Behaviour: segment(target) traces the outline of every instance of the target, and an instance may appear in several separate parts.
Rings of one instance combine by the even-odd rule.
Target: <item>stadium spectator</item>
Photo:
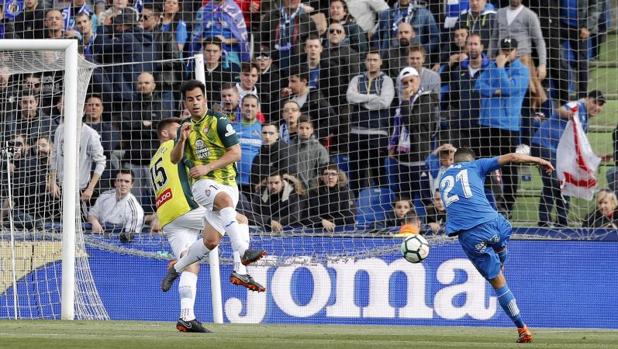
[[[371,51],[366,55],[365,64],[366,72],[352,78],[348,86],[346,97],[351,106],[350,121],[350,136],[349,149],[351,188],[356,191],[363,187],[371,186],[372,179],[376,185],[381,185],[385,175],[383,166],[385,161],[388,142],[390,111],[390,106],[395,93],[392,79],[381,70],[382,62],[378,51]]]
[[[179,11],[180,11],[179,0],[164,0],[163,13],[161,19],[161,32],[169,32],[173,33],[179,51],[182,53],[187,42],[188,38],[188,27],[186,22],[181,17]]]
[[[111,25],[113,22],[115,17],[121,15],[125,14],[129,14],[133,17],[133,21],[138,21],[139,15],[137,11],[133,8],[129,7],[129,0],[113,0],[112,6],[107,9],[101,13],[97,15],[97,26],[107,25]],[[127,18],[127,23],[129,20]]]
[[[314,136],[314,127],[313,122],[309,117],[302,115],[298,120],[298,137],[297,142],[292,144],[297,148],[293,151],[297,154],[297,172],[296,176],[301,180],[304,186],[310,190],[316,188],[320,174],[320,170],[329,163],[329,156],[328,152],[317,140]]]
[[[281,89],[281,97],[293,99],[301,108],[301,113],[309,116],[315,123],[317,127],[317,136],[320,141],[324,143],[328,143],[328,139],[336,130],[337,121],[335,118],[335,113],[332,109],[328,101],[320,90],[314,89],[310,89],[308,85],[309,79],[308,71],[303,67],[294,66],[290,69],[290,73],[288,79],[288,87]]]
[[[425,161],[431,153],[431,139],[436,129],[438,117],[436,111],[437,97],[429,91],[423,90],[420,86],[421,82],[418,72],[412,66],[403,69],[398,78],[398,84],[400,88],[400,105],[394,117],[393,124],[393,132],[389,144],[389,155],[397,161],[398,173],[399,194],[414,199],[419,199],[426,206],[430,206],[431,196],[428,170]]]
[[[421,221],[417,214],[415,210],[409,210],[401,219],[401,224],[398,232],[403,235],[418,234],[422,233],[421,230]]]
[[[376,27],[378,20],[379,14],[384,11],[389,9],[387,2],[383,0],[351,0],[346,2],[347,7],[348,5],[350,15],[354,18],[356,22],[363,31],[369,35],[371,35]]]
[[[279,132],[281,140],[288,144],[292,144],[297,142],[298,134],[298,125],[299,119],[301,115],[300,108],[297,102],[292,100],[288,100],[283,104],[282,115],[282,120],[279,126]]]
[[[278,171],[284,173],[296,174],[297,155],[294,152],[294,148],[279,139],[279,134],[277,125],[269,123],[262,124],[261,135],[262,133],[262,145],[259,152],[254,159],[251,168],[251,184],[254,188],[262,182],[270,174]]]
[[[152,33],[145,32],[137,25],[136,12],[131,8],[125,8],[122,12],[114,16],[112,24],[99,26],[94,47],[97,62],[108,65],[104,70],[104,77],[109,83],[109,87],[114,94],[114,110],[119,110],[123,102],[131,101],[133,97],[133,85],[142,72],[150,72],[155,75],[159,73],[160,64],[156,62],[159,55]],[[124,0],[115,0],[115,4]]]
[[[369,46],[367,40],[367,35],[360,27],[349,13],[348,6],[344,0],[331,0],[328,13],[329,13],[329,24],[338,23],[343,25],[351,49],[362,56],[366,54],[369,50]]]
[[[86,0],[72,0],[71,3],[66,6],[62,9],[62,16],[64,23],[64,31],[72,30],[76,29],[77,22],[76,18],[78,14],[85,14],[92,17],[95,24],[92,28],[92,32],[96,32],[96,23],[97,23],[93,8],[90,6]]]
[[[304,50],[303,46],[306,39],[309,35],[313,33],[317,34],[317,29],[315,23],[306,11],[300,0],[283,0],[280,7],[274,8],[262,18],[260,25],[260,44],[269,48],[275,59],[280,69],[287,69],[290,65],[292,59],[296,59]]]
[[[393,210],[388,213],[386,224],[386,227],[401,227],[404,223],[404,218],[409,211],[413,211],[412,204],[410,198],[403,196],[399,196],[392,202]]]
[[[609,169],[606,174],[607,179],[608,187],[616,193],[618,193],[618,123],[615,129],[614,128],[612,139],[613,137],[613,151],[614,167]]]
[[[433,65],[432,70],[438,72],[442,69],[446,69],[446,64],[450,67],[458,64],[462,61],[468,58],[466,52],[466,43],[468,35],[468,28],[464,26],[455,26],[452,30],[448,44],[443,45],[440,53],[439,60]]]
[[[269,94],[260,94],[257,87],[257,83],[259,76],[259,67],[256,63],[250,62],[252,63],[246,62],[241,64],[241,69],[239,78],[240,82],[236,84],[236,88],[239,94],[240,101],[247,95],[251,94],[257,97],[266,96]]]
[[[439,182],[442,175],[454,162],[454,155],[456,148],[452,144],[446,143],[436,148],[432,153],[432,156],[438,156],[439,166],[435,176],[431,175],[431,185],[432,193],[437,189],[439,189]]]
[[[489,48],[489,43],[495,26],[496,16],[496,11],[493,5],[487,2],[487,0],[470,0],[469,5],[469,9],[465,10],[460,14],[456,24],[455,23],[455,28],[465,27],[469,29],[469,34],[474,33],[479,34],[483,48]]]
[[[38,0],[24,0],[24,10],[14,18],[14,32],[17,37],[15,38],[28,39],[41,39],[44,37],[45,19],[45,12],[44,4]]]
[[[596,116],[601,113],[607,100],[605,96],[598,90],[590,91],[587,98],[565,104],[553,115],[541,124],[532,139],[531,154],[544,159],[555,165],[557,160],[556,155],[559,141],[566,127],[568,120],[578,116],[584,132],[588,130],[589,119]],[[541,172],[541,178],[543,183],[543,187],[539,201],[538,218],[538,226],[547,227],[552,225],[551,213],[555,203],[556,207],[555,224],[558,226],[567,226],[568,220],[569,201],[567,196],[563,196],[561,192],[561,185],[556,174],[548,174]]]
[[[11,194],[12,202],[9,202],[8,184],[3,182],[1,195],[4,199],[2,204],[4,209],[0,211],[0,216],[8,213],[8,209],[12,210],[13,219],[18,229],[42,228],[42,220],[54,217],[57,212],[58,202],[53,200],[46,189],[47,178],[50,160],[51,144],[47,136],[42,136],[35,141],[31,155],[27,155],[24,138],[19,135],[12,139],[12,155],[11,166],[7,171],[5,160],[0,166],[5,174],[10,171],[12,178],[12,190]],[[2,176],[4,182],[7,176]]]
[[[545,42],[540,26],[539,18],[536,14],[522,4],[522,0],[511,0],[509,6],[501,8],[497,11],[495,28],[493,31],[488,50],[490,57],[495,58],[501,48],[501,44],[504,39],[511,38],[517,43],[517,56],[522,64],[524,64],[528,69],[529,76],[528,80],[531,97],[529,105],[533,110],[539,109],[548,98],[544,88],[541,83],[545,78],[547,74],[546,68],[547,64],[547,54]],[[536,56],[538,59],[538,68],[534,63],[532,57],[532,46],[536,51]],[[527,133],[529,119],[526,117],[524,126]],[[529,142],[529,134],[523,134],[525,142]]]
[[[616,194],[612,191],[607,189],[603,189],[597,193],[595,199],[596,209],[585,218],[582,224],[584,227],[618,229],[618,200]]]
[[[80,33],[81,39],[80,41],[81,51],[85,59],[91,62],[95,62],[93,46],[96,38],[96,31],[93,30],[92,20],[88,12],[81,12],[76,14],[74,20],[75,21],[74,28]]]
[[[518,41],[514,38],[507,37],[500,41],[500,52],[487,68],[483,70],[476,83],[476,87],[480,92],[481,97],[480,120],[480,144],[479,148],[481,157],[497,156],[514,152],[519,140],[522,121],[521,116],[522,103],[528,87],[529,69],[518,59]],[[513,207],[518,183],[516,166],[507,164],[501,168],[503,184],[503,197],[498,198],[498,209],[509,218]]]
[[[354,224],[354,197],[348,186],[347,175],[334,164],[330,164],[322,167],[317,187],[310,191],[308,197],[309,207],[309,211],[306,225],[316,228],[321,228],[332,233],[338,227]]]
[[[480,104],[480,91],[475,88],[477,79],[481,75],[482,71],[488,67],[490,63],[489,59],[483,55],[483,47],[480,35],[474,33],[469,35],[466,41],[466,58],[460,62],[446,67],[441,74],[441,79],[443,83],[448,84],[449,93],[445,94],[443,102],[448,106],[448,130],[449,134],[448,138],[455,147],[465,147],[477,150],[478,146],[479,134],[478,130],[479,126]]]
[[[179,94],[174,92],[179,90],[182,68],[182,64],[177,60],[181,57],[181,53],[178,49],[175,39],[174,34],[170,32],[163,31],[161,23],[161,12],[159,6],[152,4],[144,4],[140,17],[140,25],[144,32],[151,34],[154,46],[155,59],[160,62],[157,64],[155,77],[159,84],[160,91],[162,92],[162,97],[166,102],[175,106],[180,98]]]
[[[239,184],[243,192],[248,193],[252,192],[250,179],[252,166],[254,158],[258,155],[262,144],[261,132],[262,126],[261,122],[256,118],[260,108],[260,104],[258,98],[252,94],[248,94],[242,99],[241,116],[242,117],[231,123],[234,127],[239,138],[239,142],[241,146],[241,158],[238,163],[239,177]]]
[[[253,31],[252,22],[252,18],[258,19],[260,12],[260,7],[262,0],[234,0],[243,13],[243,17],[248,31]],[[259,29],[260,28],[254,28]]]
[[[270,217],[270,220],[267,218],[261,220],[267,222],[266,227],[270,228],[273,233],[281,233],[284,227],[300,226],[301,218],[301,213],[303,209],[301,202],[301,196],[304,195],[304,189],[299,181],[292,176],[279,172],[275,172],[268,176],[264,184],[267,187],[260,192],[259,191],[253,201],[253,211],[258,215],[263,217]]]
[[[409,47],[412,45],[419,45],[413,28],[408,22],[401,22],[398,27],[397,36],[397,42],[392,44],[388,52],[388,58],[384,60],[390,77],[396,78],[401,70],[408,65],[408,59]]]
[[[80,130],[78,160],[78,176],[79,180],[78,187],[80,191],[80,200],[88,204],[95,193],[99,181],[106,167],[106,160],[99,133],[83,122]],[[61,187],[63,183],[64,175],[64,153],[65,149],[64,130],[64,123],[58,126],[54,135],[53,148],[51,155],[49,177],[48,182],[49,190],[54,198],[60,199],[61,195]]]
[[[335,101],[339,104],[345,104],[344,98],[346,87],[340,81],[346,81],[359,74],[360,70],[358,56],[360,54],[351,47],[343,25],[334,21],[328,28],[327,39],[325,43],[324,60],[327,61],[327,66],[333,69],[330,74],[329,89],[329,95],[333,95],[330,101]]]
[[[528,0],[527,7],[538,15],[543,37],[546,43],[547,57],[547,75],[551,84],[551,89],[554,92],[552,98],[555,102],[556,107],[563,105],[569,101],[569,82],[571,79],[565,77],[569,69],[567,61],[562,58],[563,53],[561,35],[562,31],[561,14],[561,4],[562,0]]]
[[[174,107],[162,98],[162,93],[156,90],[157,85],[152,74],[148,72],[142,72],[136,82],[136,91],[133,101],[124,103],[121,115],[121,133],[123,147],[126,151],[123,157],[124,166],[128,166],[133,171],[134,189],[135,196],[139,199],[141,204],[150,212],[153,197],[148,166],[151,157],[158,147],[158,138],[156,132],[158,122],[163,119],[171,117],[175,111]]]
[[[222,57],[221,40],[217,38],[205,40],[202,42],[205,63],[206,85],[207,99],[211,104],[221,100],[220,92],[221,90],[221,85],[225,83],[232,83],[239,70],[237,65],[222,61]]]
[[[214,110],[228,117],[229,121],[233,122],[241,120],[241,116],[240,97],[237,89],[235,85],[230,83],[226,83],[222,85],[220,94],[221,96],[220,104],[212,106]]]
[[[202,40],[218,38],[221,42],[221,47],[225,55],[226,61],[238,65],[242,62],[249,60],[249,40],[247,28],[242,12],[238,5],[232,0],[210,0],[203,5],[196,13],[191,38],[191,52],[200,52]]]
[[[560,18],[561,30],[560,37],[563,42],[567,40],[574,57],[571,61],[571,65],[574,70],[574,80],[577,81],[576,88],[576,94],[577,98],[584,98],[588,90],[588,70],[589,40],[591,33],[597,32],[601,0],[560,0]]]
[[[141,232],[144,220],[144,211],[135,197],[130,193],[133,186],[133,177],[130,170],[119,170],[116,176],[115,183],[115,189],[109,190],[101,194],[96,201],[94,205],[90,210],[88,216],[88,221],[91,225],[91,232],[99,234],[109,232],[110,228],[114,230],[119,227],[123,227],[119,237],[122,242],[128,242],[133,240],[134,235]]]
[[[113,186],[112,171],[118,169],[119,165],[113,157],[113,151],[118,149],[121,140],[121,136],[119,131],[112,122],[103,119],[104,105],[101,96],[97,95],[91,95],[86,98],[84,109],[84,122],[98,133],[101,138],[101,144],[104,150],[104,154],[107,160],[105,168],[100,181],[102,190],[107,190]]]
[[[50,9],[46,11],[44,24],[45,26],[45,30],[43,38],[52,39],[80,39],[81,36],[78,31],[73,29],[69,29],[65,31],[62,12],[57,9]]]
[[[309,35],[305,41],[304,50],[305,56],[301,60],[303,64],[306,63],[309,68],[309,89],[319,89],[321,88],[329,94],[331,85],[335,87],[340,88],[338,80],[330,82],[330,73],[327,59],[322,59],[324,48],[321,41],[321,38],[316,35]]]
[[[415,68],[420,77],[420,88],[425,91],[429,91],[439,97],[441,83],[440,76],[438,73],[430,69],[425,68],[426,56],[426,52],[422,45],[413,45],[409,47],[408,54],[408,66]]]
[[[431,231],[435,234],[440,234],[444,232],[446,220],[446,213],[444,204],[440,195],[439,187],[433,191],[433,205],[427,208],[427,214],[425,218],[426,224]]]
[[[412,26],[420,43],[428,54],[434,54],[439,48],[440,36],[440,32],[433,15],[429,10],[415,1],[407,0],[399,0],[393,7],[380,13],[379,18],[377,37],[371,40],[379,44],[381,52],[387,51],[390,47],[392,38],[396,38],[399,23],[403,21],[410,23]]]
[[[8,121],[5,127],[4,140],[18,134],[23,134],[26,138],[26,144],[33,145],[35,140],[42,136],[50,136],[55,129],[55,126],[50,117],[39,108],[39,102],[38,97],[33,92],[27,91],[23,91],[19,101],[19,108],[8,114],[6,120]]]
[[[274,122],[278,121],[273,116],[279,108],[279,100],[272,95],[273,91],[280,91],[283,83],[280,78],[278,66],[274,64],[272,59],[268,50],[262,46],[259,46],[257,51],[255,54],[255,61],[258,65],[260,69],[257,87],[265,98],[261,99],[262,105],[262,111],[267,121]]]

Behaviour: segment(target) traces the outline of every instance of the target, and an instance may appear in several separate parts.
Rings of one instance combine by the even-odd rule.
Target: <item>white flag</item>
[[[572,120],[568,122],[559,142],[557,150],[556,166],[557,176],[561,183],[562,191],[563,195],[581,198],[589,201],[593,199],[597,185],[596,173],[601,160],[592,150],[587,137],[580,122],[576,107],[572,109],[575,114]]]

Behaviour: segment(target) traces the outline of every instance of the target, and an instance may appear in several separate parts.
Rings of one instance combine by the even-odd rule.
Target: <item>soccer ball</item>
[[[413,263],[418,263],[424,260],[428,256],[429,252],[429,245],[426,239],[422,235],[418,234],[413,235],[408,237],[402,242],[400,249],[403,256],[408,262]]]

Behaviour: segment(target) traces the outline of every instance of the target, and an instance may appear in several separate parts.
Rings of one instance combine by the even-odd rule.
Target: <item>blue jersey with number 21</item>
[[[485,176],[489,173],[499,168],[498,157],[493,158],[486,158],[468,162],[458,163],[448,168],[441,177],[440,182],[440,194],[446,208],[447,215],[446,224],[446,231],[449,236],[454,235],[461,231],[470,229],[478,225],[494,219],[499,215],[486,198],[484,188]]]

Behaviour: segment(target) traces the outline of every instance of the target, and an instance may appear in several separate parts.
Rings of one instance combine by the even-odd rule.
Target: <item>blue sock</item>
[[[525,325],[520,315],[520,311],[516,303],[516,300],[508,286],[508,284],[496,290],[495,290],[499,303],[507,315],[508,315],[518,328],[526,326]]]

